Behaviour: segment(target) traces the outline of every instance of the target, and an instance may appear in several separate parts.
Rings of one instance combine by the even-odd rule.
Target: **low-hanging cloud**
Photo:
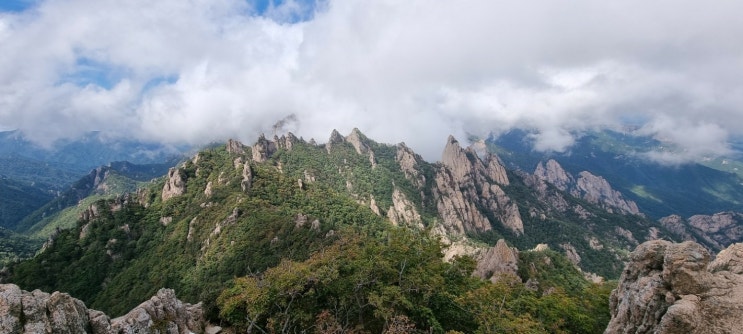
[[[261,15],[244,0],[147,1],[85,0],[46,0],[23,12],[0,14],[0,128],[16,128],[41,144],[93,130],[152,141],[197,144],[234,137],[251,143],[260,132],[271,133],[274,125],[288,115],[295,115],[297,135],[323,142],[334,128],[346,133],[356,126],[376,140],[393,143],[403,141],[431,160],[437,160],[446,136],[487,135],[518,127],[534,131],[535,150],[567,150],[581,132],[603,128],[620,129],[629,122],[639,126],[641,133],[672,142],[677,149],[647,155],[655,159],[677,163],[730,152],[728,140],[743,135],[743,44],[737,40],[743,33],[743,21],[738,19],[743,3],[725,0],[701,4],[690,0],[649,2],[634,0],[608,3],[582,0],[565,3],[542,1],[326,0],[309,7],[306,1],[287,1],[270,7]]]

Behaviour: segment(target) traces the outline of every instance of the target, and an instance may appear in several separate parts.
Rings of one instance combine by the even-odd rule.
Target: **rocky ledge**
[[[200,302],[195,305],[184,303],[177,299],[173,290],[161,289],[149,300],[141,304],[122,317],[111,319],[102,312],[88,309],[83,302],[65,293],[55,292],[51,294],[36,290],[32,292],[25,291],[12,284],[0,284],[0,333],[87,333],[102,334],[125,333],[166,333],[170,334],[203,333],[207,331]],[[214,328],[209,328],[209,332],[215,333]]]
[[[661,240],[656,240],[641,244],[631,255],[631,260],[626,267],[620,279],[619,285],[612,293],[610,301],[611,321],[604,333],[740,333],[743,325],[743,244],[734,244],[718,254],[715,260],[711,262],[711,254],[701,245],[689,241],[677,244]]]

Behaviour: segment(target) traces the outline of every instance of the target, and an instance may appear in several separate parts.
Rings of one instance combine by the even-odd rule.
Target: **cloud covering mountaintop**
[[[288,0],[278,3],[255,3],[237,0],[50,0],[33,2],[26,9],[0,11],[0,129],[18,129],[41,144],[99,129],[109,134],[170,143],[200,143],[232,137],[251,142],[261,132],[271,133],[275,122],[295,114],[284,130],[323,142],[334,127],[345,134],[356,126],[373,138],[388,142],[404,141],[429,159],[436,160],[448,133],[463,138],[466,133],[485,135],[519,127],[536,131],[535,148],[541,150],[566,150],[573,142],[575,134],[587,130],[637,125],[641,134],[652,135],[684,148],[673,156],[657,156],[674,161],[729,153],[729,139],[743,136],[743,37],[742,2],[726,0],[702,3],[694,1],[555,1],[433,0],[333,0],[314,2]]]

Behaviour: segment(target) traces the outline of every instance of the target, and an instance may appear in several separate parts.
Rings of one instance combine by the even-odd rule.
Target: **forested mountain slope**
[[[203,301],[212,319],[222,318],[237,326],[334,326],[380,330],[397,324],[438,331],[528,328],[540,331],[594,332],[602,326],[607,290],[588,282],[578,268],[610,278],[617,277],[628,252],[641,241],[669,236],[663,226],[640,215],[608,212],[600,202],[574,197],[538,176],[506,170],[497,155],[482,155],[449,137],[440,163],[428,163],[403,144],[389,145],[373,142],[356,129],[345,138],[335,131],[326,145],[317,145],[289,134],[269,140],[262,137],[251,147],[232,140],[224,146],[207,149],[170,171],[166,177],[135,192],[89,205],[74,229],[62,230],[35,259],[12,266],[4,279],[25,289],[62,290],[86,302],[90,307],[120,315],[163,287],[173,288],[188,302]],[[495,317],[484,303],[502,299],[508,294],[507,316]],[[473,271],[496,284],[469,276]]]

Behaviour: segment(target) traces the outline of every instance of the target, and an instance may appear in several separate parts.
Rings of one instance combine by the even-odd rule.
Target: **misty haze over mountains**
[[[357,126],[382,142],[405,142],[431,162],[436,159],[439,144],[449,133],[464,139],[467,133],[483,137],[517,128],[533,131],[536,150],[567,151],[585,131],[637,126],[640,134],[659,138],[679,148],[662,160],[682,162],[731,153],[731,139],[743,136],[741,55],[743,50],[736,38],[743,33],[743,24],[736,17],[741,5],[734,2],[717,2],[704,6],[692,1],[648,4],[639,0],[606,5],[583,0],[566,5],[547,2],[510,4],[477,0],[455,3],[421,0],[403,2],[286,0],[194,2],[186,6],[176,0],[152,2],[142,1],[47,0],[14,2],[0,6],[0,41],[5,52],[0,57],[0,129],[16,129],[35,142],[48,144],[59,138],[75,138],[90,131],[101,131],[109,136],[152,142],[195,145],[235,138],[249,142],[286,116],[295,115],[298,121],[286,129],[305,138],[323,139],[333,128],[345,133]]]

